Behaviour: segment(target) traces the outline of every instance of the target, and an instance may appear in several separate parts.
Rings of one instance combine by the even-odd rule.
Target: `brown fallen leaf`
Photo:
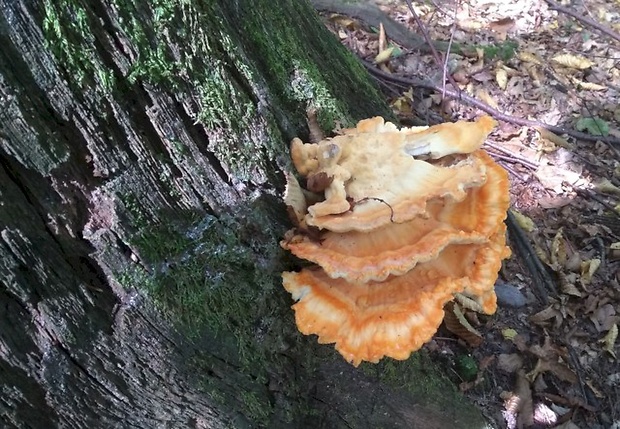
[[[536,226],[533,220],[515,209],[510,209],[511,213],[515,218],[520,228],[527,232],[531,232],[535,230]]]
[[[508,76],[507,71],[503,68],[498,68],[496,71],[495,75],[495,79],[500,89],[505,90],[507,86],[508,80]]]
[[[557,197],[542,197],[537,200],[539,206],[546,209],[555,208],[560,208],[565,206],[571,203],[575,199],[571,197]]]
[[[477,92],[477,98],[484,102],[495,109],[498,109],[498,105],[494,98],[485,90],[480,88]]]
[[[577,376],[569,367],[562,363],[556,361],[541,359],[539,359],[535,367],[531,372],[526,375],[529,380],[533,380],[540,374],[546,372],[550,372],[557,376],[561,380],[574,384],[578,381]]]
[[[541,139],[547,140],[558,146],[563,147],[570,150],[574,150],[574,146],[562,137],[542,127],[536,127],[534,128],[539,134]]]
[[[480,346],[483,340],[482,334],[475,329],[464,316],[458,304],[451,302],[445,306],[445,311],[444,322],[447,329],[454,334],[468,343],[471,347],[476,347]]]
[[[577,86],[578,89],[594,91],[602,91],[607,90],[607,87],[603,85],[597,84],[593,82],[588,82],[582,81],[576,78],[572,77],[571,79],[573,83]]]
[[[497,365],[499,369],[508,373],[513,373],[522,368],[523,366],[523,358],[519,354],[515,353],[509,354],[500,354],[498,357],[498,361]]]
[[[601,259],[594,258],[592,259],[581,262],[581,281],[583,285],[590,284],[593,276],[598,269],[601,263]]]
[[[608,179],[604,179],[597,183],[596,182],[594,189],[599,192],[610,194],[620,195],[620,188],[616,186],[610,181]]]
[[[612,355],[614,359],[617,359],[614,349],[615,343],[618,336],[618,327],[615,323],[608,332],[606,336],[600,340],[604,345],[602,349]]]
[[[385,63],[390,60],[392,54],[395,49],[394,47],[389,47],[384,50],[380,51],[375,57],[374,62],[376,64],[381,64]]]
[[[497,40],[502,41],[506,40],[507,34],[516,24],[515,20],[509,17],[508,17],[489,23],[489,28],[497,34]]]
[[[529,427],[533,425],[533,403],[530,383],[523,370],[518,370],[515,393],[519,400],[517,425],[519,428],[524,427]]]
[[[553,57],[552,61],[565,67],[583,70],[591,67],[595,64],[593,62],[582,56],[575,55],[569,54],[561,54]]]
[[[522,51],[517,53],[517,58],[522,61],[528,63],[530,63],[541,66],[545,63],[544,62],[541,57],[537,54],[530,52],[524,51]]]
[[[607,303],[600,306],[590,315],[590,319],[594,325],[598,332],[602,332],[609,331],[617,322],[619,318],[614,307],[611,303]]]
[[[550,256],[550,266],[555,272],[560,271],[563,267],[566,261],[567,257],[567,253],[565,240],[563,236],[563,228],[559,228],[551,243]]]
[[[563,321],[563,317],[561,312],[553,307],[554,306],[549,306],[543,310],[529,317],[529,320],[533,323],[540,325],[545,325],[548,320],[554,319],[554,326],[559,327]]]

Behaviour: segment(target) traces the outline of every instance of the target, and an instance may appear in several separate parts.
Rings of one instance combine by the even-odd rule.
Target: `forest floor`
[[[455,335],[443,328],[425,348],[452,366],[454,380],[498,427],[620,428],[620,375],[618,329],[620,309],[620,3],[601,0],[587,0],[563,7],[546,0],[517,1],[479,0],[413,3],[413,15],[406,1],[381,0],[378,5],[363,1],[356,7],[327,1],[315,1],[329,28],[365,62],[377,78],[401,123],[415,125],[474,118],[486,112],[500,122],[484,147],[509,172],[511,180],[511,208],[515,221],[509,239],[513,254],[500,271],[499,310],[491,317],[467,313],[470,329],[482,338],[474,348],[470,337]],[[387,24],[385,33],[376,27],[377,18]],[[528,238],[517,243],[515,228]],[[451,92],[460,91],[460,99],[447,97]],[[430,50],[427,40],[440,41]]]

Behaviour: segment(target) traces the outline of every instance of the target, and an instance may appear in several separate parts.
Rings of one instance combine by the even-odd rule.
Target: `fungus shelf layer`
[[[303,189],[289,172],[285,202],[296,225],[281,243],[282,247],[318,265],[297,273],[283,272],[284,285],[295,300],[296,322],[301,333],[318,335],[320,343],[335,343],[336,349],[355,366],[364,360],[376,362],[384,356],[405,359],[430,339],[443,319],[443,306],[460,292],[476,301],[485,313],[495,312],[494,283],[503,258],[511,254],[505,244],[504,220],[509,203],[507,173],[479,148],[495,123],[486,115],[475,122],[459,122],[434,126],[400,129],[378,117],[361,121],[342,135],[311,145],[294,138],[291,146],[293,163],[301,176],[305,177],[308,190]]]

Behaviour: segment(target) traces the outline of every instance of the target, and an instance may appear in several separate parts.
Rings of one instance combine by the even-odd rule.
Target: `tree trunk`
[[[290,169],[286,143],[295,135],[308,136],[305,114],[308,107],[318,108],[320,124],[328,131],[337,119],[348,125],[363,117],[390,114],[375,86],[358,63],[323,26],[307,1],[252,1],[160,0],[149,2],[62,0],[0,0],[0,101],[0,421],[3,427],[36,428],[120,427],[124,428],[315,427],[483,427],[480,415],[450,388],[421,353],[406,361],[349,367],[331,347],[296,332],[289,295],[281,288],[280,271],[297,268],[296,262],[279,248],[278,241],[288,226],[279,196],[283,189],[282,169]]]

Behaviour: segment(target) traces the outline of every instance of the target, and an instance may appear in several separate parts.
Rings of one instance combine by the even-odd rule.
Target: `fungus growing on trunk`
[[[385,356],[404,360],[431,338],[443,319],[443,306],[457,294],[463,294],[479,306],[481,311],[492,314],[496,307],[494,285],[501,261],[511,253],[506,246],[504,220],[509,203],[507,174],[480,147],[496,122],[485,116],[474,122],[458,122],[432,126],[400,129],[379,117],[360,121],[355,129],[345,130],[343,135],[311,144],[294,139],[291,145],[293,163],[313,192],[303,190],[293,175],[289,174],[285,200],[296,226],[280,244],[297,256],[318,265],[298,272],[283,272],[284,286],[298,303],[293,305],[299,330],[305,334],[317,334],[321,343],[335,343],[336,349],[350,362],[357,366],[363,360],[375,362]]]

